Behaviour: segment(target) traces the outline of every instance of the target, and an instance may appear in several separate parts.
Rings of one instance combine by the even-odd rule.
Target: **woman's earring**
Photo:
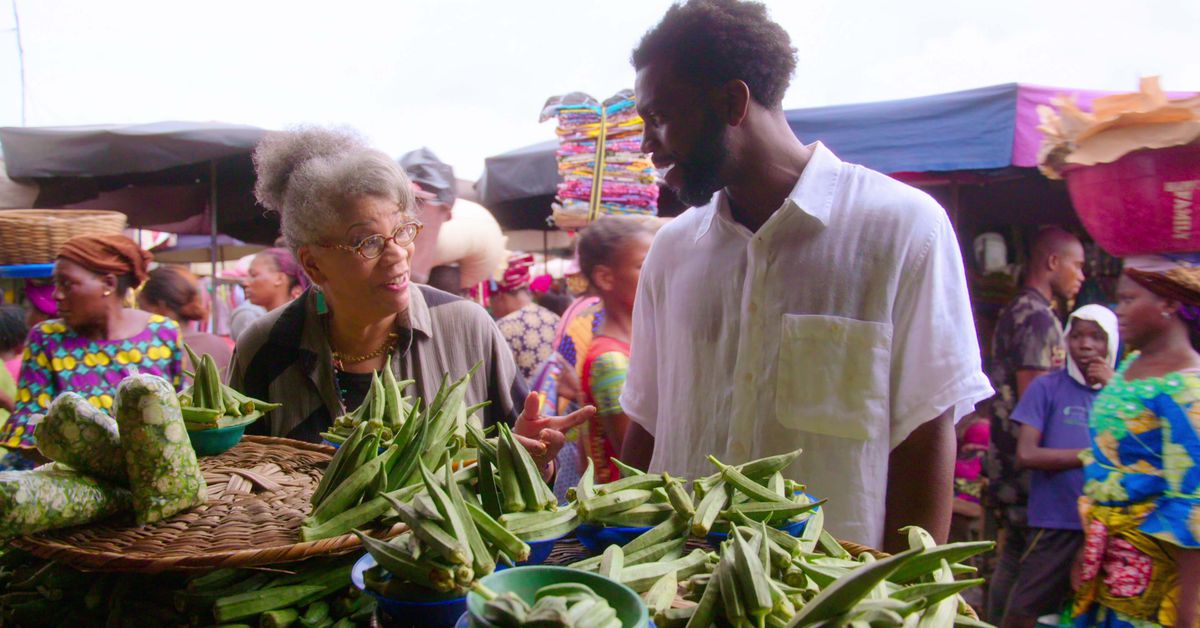
[[[1170,318],[1171,316],[1171,312],[1165,311],[1162,313],[1163,318]]]
[[[113,293],[109,290],[107,290],[103,292],[103,296],[109,296]]]

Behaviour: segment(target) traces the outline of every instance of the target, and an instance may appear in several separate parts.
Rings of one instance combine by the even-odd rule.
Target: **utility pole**
[[[27,107],[26,84],[25,66],[24,55],[17,0],[11,0],[12,9],[14,20],[19,67],[21,103],[21,125],[26,127],[27,121]]]

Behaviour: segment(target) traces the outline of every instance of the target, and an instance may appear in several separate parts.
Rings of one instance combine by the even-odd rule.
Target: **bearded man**
[[[804,484],[812,495],[828,498],[826,525],[840,538],[892,551],[908,548],[899,528],[918,524],[944,542],[951,517],[956,421],[993,392],[983,373],[957,236],[942,208],[927,194],[863,167],[844,162],[818,141],[805,146],[790,130],[781,103],[797,61],[785,29],[770,20],[761,4],[731,0],[694,0],[673,7],[633,52],[637,106],[646,123],[643,147],[681,199],[693,207],[660,231],[644,264],[634,310],[631,362],[621,404],[634,423],[623,448],[623,460],[690,478],[711,474],[708,453],[730,464],[801,448],[806,451],[784,474]]]

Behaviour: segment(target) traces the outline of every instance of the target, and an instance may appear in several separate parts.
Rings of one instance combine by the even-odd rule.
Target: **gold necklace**
[[[345,364],[354,364],[363,362],[380,356],[390,352],[395,347],[400,335],[394,332],[389,332],[388,337],[384,344],[372,352],[359,356],[345,356],[336,350],[332,351],[333,362],[336,369],[340,370],[344,370]]]

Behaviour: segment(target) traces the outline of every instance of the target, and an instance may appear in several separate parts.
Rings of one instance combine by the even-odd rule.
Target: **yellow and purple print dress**
[[[1143,627],[1175,624],[1178,570],[1173,557],[1176,548],[1200,549],[1200,372],[1179,372],[1160,377],[1126,382],[1123,374],[1138,354],[1131,355],[1096,400],[1090,419],[1091,448],[1083,454],[1085,478],[1084,496],[1079,501],[1086,537],[1081,568],[1082,583],[1072,610],[1072,626]]]
[[[34,435],[36,425],[29,425],[33,416],[47,411],[51,402],[62,392],[70,391],[80,394],[93,405],[111,413],[118,382],[134,372],[161,376],[178,388],[182,372],[181,328],[173,321],[160,315],[151,315],[145,329],[130,338],[98,341],[79,336],[58,319],[47,321],[32,329],[25,348],[14,413],[0,430],[0,445],[10,448],[32,448],[36,446]]]

